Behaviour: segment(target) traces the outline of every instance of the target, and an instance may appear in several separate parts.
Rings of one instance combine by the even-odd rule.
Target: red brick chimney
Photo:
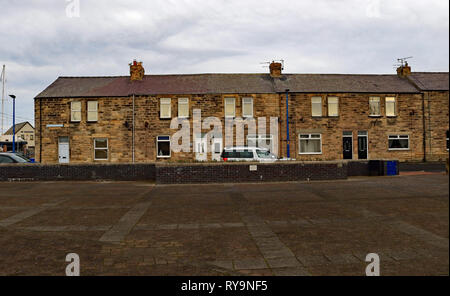
[[[139,81],[143,79],[144,77],[145,71],[142,65],[142,62],[137,62],[135,59],[132,64],[131,62],[129,65],[130,67],[130,80],[133,81]]]
[[[402,78],[406,77],[411,74],[411,67],[407,64],[409,63],[405,62],[405,65],[403,65],[397,68],[397,75]]]
[[[273,61],[270,65],[269,67],[270,69],[270,75],[273,77],[281,77],[282,73],[282,63],[276,62]]]

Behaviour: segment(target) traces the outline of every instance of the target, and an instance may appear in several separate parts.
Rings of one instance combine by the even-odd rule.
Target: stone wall
[[[344,93],[314,94],[293,93],[289,95],[290,157],[302,161],[342,160],[343,156],[342,147],[342,131],[351,131],[353,135],[353,159],[358,159],[358,131],[368,131],[368,149],[369,159],[398,159],[402,161],[423,161],[423,135],[422,94],[378,94]],[[133,97],[109,97],[107,98],[82,98],[36,99],[35,103],[36,151],[36,160],[42,163],[58,163],[58,137],[68,136],[70,141],[70,163],[129,163],[133,161],[132,145],[133,141]],[[224,129],[224,97],[236,97],[236,116],[242,116],[242,97],[252,97],[254,101],[254,118],[266,117],[268,132],[270,117],[279,117],[279,144],[280,156],[286,157],[286,111],[285,94],[238,94],[230,95],[212,94],[206,95],[182,94],[180,95],[148,96],[135,96],[135,161],[140,163],[153,162],[187,162],[195,160],[195,153],[191,152],[172,153],[169,159],[157,158],[156,137],[162,135],[173,135],[177,130],[170,129],[171,119],[160,119],[159,98],[172,98],[171,110],[173,118],[177,116],[178,109],[177,98],[189,98],[190,121],[191,127],[190,136],[192,142],[193,134],[193,109],[201,109],[203,119],[213,116],[221,119]],[[439,160],[449,156],[445,148],[445,132],[448,128],[448,92],[430,94],[431,117],[429,126],[431,131],[428,140],[431,160]],[[322,154],[300,155],[299,153],[299,133],[322,133]],[[395,134],[410,135],[410,149],[403,151],[389,151],[388,146],[388,136]],[[94,138],[108,138],[109,143],[108,160],[102,161],[94,160]],[[98,122],[91,123],[86,121],[86,107],[89,100],[98,100]],[[70,121],[70,101],[82,101],[82,121],[75,123]],[[385,114],[385,96],[393,96],[397,98],[397,117],[387,118]],[[339,98],[339,117],[327,117],[327,96],[335,96]],[[322,96],[323,106],[323,117],[311,117],[311,96]],[[369,117],[369,96],[381,97],[381,117]],[[62,124],[64,127],[47,127],[48,124]],[[203,129],[204,134],[211,129]]]
[[[445,161],[449,156],[446,144],[446,133],[449,129],[449,91],[434,91],[424,93],[425,105],[426,146],[426,157],[427,161]]]

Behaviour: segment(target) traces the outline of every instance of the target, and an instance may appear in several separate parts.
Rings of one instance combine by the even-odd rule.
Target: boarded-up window
[[[380,108],[380,98],[378,97],[370,97],[369,100],[369,115],[372,116],[379,116],[381,115]]]
[[[71,102],[71,121],[74,122],[80,122],[81,120],[81,102],[79,101],[75,101]]]
[[[225,108],[224,113],[225,111],[225,117],[235,117],[235,98],[225,98],[224,102],[225,104]]]
[[[189,99],[187,98],[179,98],[178,101],[178,117],[181,118],[188,118],[189,116]]]
[[[253,98],[243,98],[242,101],[242,113],[243,117],[253,117]]]
[[[171,118],[171,99],[169,98],[161,98],[160,101],[160,118]]]
[[[313,97],[311,98],[312,112],[312,116],[318,116],[318,117],[322,116],[322,98],[320,97]]]
[[[328,116],[338,116],[338,98],[336,97],[328,97]]]
[[[386,97],[386,116],[391,117],[397,116],[396,115],[396,98],[394,97]]]
[[[94,122],[98,120],[98,102],[96,101],[88,101],[87,106],[87,121]]]

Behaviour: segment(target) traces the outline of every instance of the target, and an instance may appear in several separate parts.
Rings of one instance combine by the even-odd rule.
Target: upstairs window
[[[160,101],[160,118],[171,118],[171,99],[169,98],[161,98]]]
[[[224,102],[225,106],[225,111],[224,109],[225,117],[235,117],[235,98],[232,98],[228,97],[230,98],[225,98]]]
[[[81,102],[79,101],[75,101],[71,102],[71,121],[74,122],[80,122],[81,120]]]
[[[370,97],[369,100],[369,115],[372,116],[381,116],[380,107],[380,98],[378,97]]]
[[[87,104],[87,121],[91,122],[95,122],[98,121],[98,102],[96,101],[88,101]]]
[[[181,118],[188,118],[189,116],[189,99],[187,98],[179,98],[178,101],[178,117]]]
[[[315,117],[321,117],[322,115],[322,98],[320,97],[313,97],[311,98],[312,112],[312,116]]]
[[[389,138],[389,150],[409,150],[409,135],[390,135]]]
[[[328,116],[329,116],[333,117],[338,116],[338,97],[328,97]]]
[[[387,97],[385,98],[386,116],[389,117],[395,117],[396,115],[396,98],[394,97]]]
[[[243,117],[253,117],[253,98],[243,98],[242,101],[242,113]]]

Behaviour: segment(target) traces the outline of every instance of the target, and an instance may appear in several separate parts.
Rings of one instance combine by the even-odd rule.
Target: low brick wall
[[[137,180],[155,180],[155,164],[82,164],[58,165],[28,164],[22,165],[0,165],[0,181],[48,181],[63,180],[67,181],[106,180],[128,181]]]
[[[115,164],[74,164],[66,165],[50,164],[0,165],[0,181],[53,181],[57,180],[70,181],[102,180],[133,181],[137,180],[154,181],[159,184],[194,183],[221,183],[295,181],[318,180],[328,180],[345,179],[349,176],[373,176],[386,174],[386,170],[378,169],[384,162],[376,161],[347,161],[325,162],[297,162],[258,163],[240,162],[230,163],[179,163]],[[374,163],[379,165],[374,167]]]
[[[296,162],[282,163],[273,163],[210,163],[200,164],[196,163],[190,164],[156,164],[156,182],[160,184],[187,183],[228,183],[251,182],[299,181],[310,180],[322,180],[347,179],[347,163],[343,162],[336,162],[330,163],[324,162],[310,163]]]

